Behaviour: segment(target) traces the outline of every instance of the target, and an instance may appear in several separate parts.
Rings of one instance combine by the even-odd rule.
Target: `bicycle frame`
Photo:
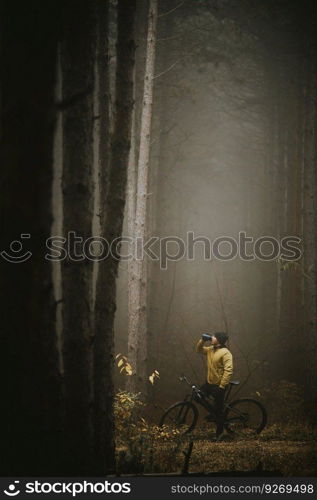
[[[206,409],[210,413],[214,415],[214,406],[208,402],[207,397],[209,396],[204,395],[200,388],[194,384],[191,384],[185,376],[181,376],[179,380],[184,381],[192,388],[191,393],[184,397],[184,401],[188,401],[192,402],[197,403]],[[229,387],[225,391],[224,404],[223,409],[229,406],[228,400],[233,386],[229,384]]]

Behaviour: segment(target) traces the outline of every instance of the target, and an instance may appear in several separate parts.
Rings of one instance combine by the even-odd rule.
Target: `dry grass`
[[[259,440],[249,441],[242,441],[218,443],[212,443],[209,441],[202,441],[194,447],[190,466],[192,471],[201,470],[204,472],[217,472],[226,470],[235,471],[251,471],[257,469],[260,463],[263,470],[270,471],[279,471],[282,475],[289,476],[316,475],[317,469],[316,457],[317,449],[316,443],[313,445],[307,443],[283,441],[265,442]]]
[[[282,429],[276,426],[271,426],[259,436],[247,439],[224,437],[224,441],[218,442],[211,441],[210,436],[206,440],[206,434],[201,428],[188,438],[161,442],[148,442],[142,454],[142,466],[137,472],[156,473],[181,473],[184,461],[184,456],[183,452],[187,450],[189,439],[193,440],[194,444],[189,467],[189,472],[196,473],[213,473],[225,471],[233,471],[231,472],[262,470],[286,476],[317,476],[317,446],[316,431],[309,427],[296,428],[296,434],[293,427],[286,426]],[[136,472],[132,462],[124,472]]]
[[[317,442],[283,441],[263,441],[256,439],[254,440],[242,441],[236,440],[228,442],[212,442],[208,440],[195,440],[191,457],[189,471],[199,473],[210,473],[226,471],[253,471],[259,468],[268,472],[274,472],[284,476],[317,476]],[[153,451],[153,464],[151,468],[145,467],[147,472],[172,473],[170,472],[180,473],[182,469],[184,460],[183,451],[187,449],[188,444],[184,441],[180,443],[170,443],[158,444]]]

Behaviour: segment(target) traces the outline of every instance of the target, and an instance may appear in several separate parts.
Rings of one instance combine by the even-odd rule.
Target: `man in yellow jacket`
[[[215,409],[217,429],[216,430],[216,437],[219,437],[223,431],[223,407],[225,390],[230,381],[233,371],[233,367],[232,354],[225,345],[229,337],[224,332],[217,332],[209,336],[210,338],[211,345],[207,347],[205,345],[207,335],[204,335],[198,342],[196,346],[196,352],[205,354],[207,357],[207,382],[200,388],[204,393],[213,397],[215,401]]]

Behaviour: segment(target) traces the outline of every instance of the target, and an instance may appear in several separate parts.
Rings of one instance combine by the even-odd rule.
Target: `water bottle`
[[[208,334],[209,333],[205,333],[203,334],[202,335],[202,339],[205,341],[210,341],[212,339],[212,335]]]

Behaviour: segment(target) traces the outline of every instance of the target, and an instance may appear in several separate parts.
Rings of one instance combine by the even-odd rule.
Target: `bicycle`
[[[267,422],[267,413],[263,405],[257,400],[250,398],[237,399],[230,402],[228,401],[232,388],[238,385],[240,381],[232,381],[226,389],[223,413],[224,423],[224,427],[229,434],[236,434],[245,436],[245,437],[258,434],[263,430]],[[199,387],[191,384],[185,376],[181,376],[179,379],[186,382],[191,388],[191,393],[186,396],[184,400],[176,403],[166,409],[159,423],[160,428],[164,425],[178,430],[178,434],[187,434],[193,431],[196,426],[199,415],[198,409],[194,402],[199,404],[205,408],[208,412],[206,419],[210,422],[216,421],[212,399],[204,393]]]

